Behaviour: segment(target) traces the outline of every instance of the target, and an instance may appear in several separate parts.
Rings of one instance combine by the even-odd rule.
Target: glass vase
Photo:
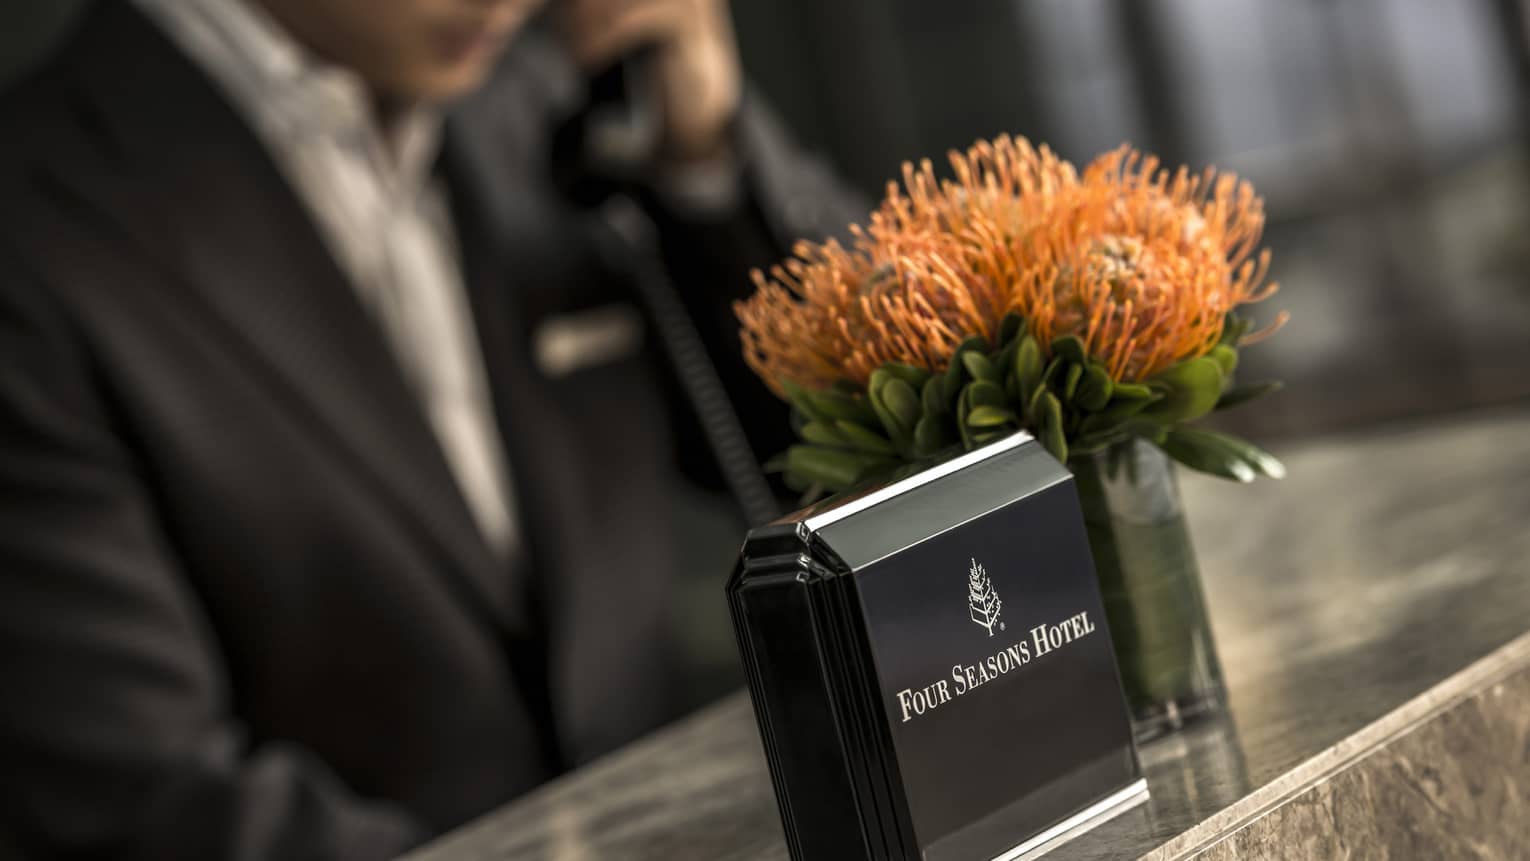
[[[1134,438],[1098,453],[1069,459],[1075,477],[1110,628],[1137,739],[1141,741],[1176,730],[1200,716],[1219,711],[1225,702],[1225,691],[1172,461],[1153,443]]]

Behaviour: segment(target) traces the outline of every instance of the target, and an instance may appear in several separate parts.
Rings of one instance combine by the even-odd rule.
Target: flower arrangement
[[[792,488],[812,496],[840,490],[959,445],[968,450],[1023,427],[1062,462],[1137,438],[1149,440],[1187,467],[1241,481],[1284,474],[1279,461],[1247,441],[1189,424],[1199,418],[1278,388],[1279,384],[1233,385],[1240,348],[1272,333],[1286,318],[1257,333],[1236,310],[1276,292],[1266,276],[1270,254],[1257,248],[1264,223],[1263,203],[1248,183],[1226,174],[1168,169],[1126,146],[1102,155],[1083,170],[1022,138],[1001,137],[950,155],[953,177],[938,181],[929,161],[905,167],[865,226],[853,226],[853,243],[799,243],[792,257],[755,278],[757,292],[736,306],[747,361],[774,391],[791,402],[800,443],[772,462]]]

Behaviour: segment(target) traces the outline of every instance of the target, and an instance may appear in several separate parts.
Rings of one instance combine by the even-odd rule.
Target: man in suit
[[[532,355],[532,330],[547,314],[630,294],[627,271],[592,239],[587,216],[565,203],[548,178],[551,125],[579,101],[579,77],[648,44],[665,117],[661,145],[630,190],[656,226],[656,246],[725,375],[743,387],[727,306],[746,289],[745,271],[779,256],[787,240],[849,219],[825,198],[826,176],[795,157],[742,91],[723,0],[562,0],[557,16],[572,70],[545,40],[517,35],[535,0],[109,0],[96,4],[60,55],[0,101],[0,766],[0,844],[27,857],[186,859],[388,858],[643,732],[672,716],[664,615],[673,560],[665,494],[674,481],[676,425],[651,351],[578,367],[557,380]],[[493,80],[443,126],[441,106],[476,89],[515,39]],[[781,427],[781,418],[751,396],[746,424]]]

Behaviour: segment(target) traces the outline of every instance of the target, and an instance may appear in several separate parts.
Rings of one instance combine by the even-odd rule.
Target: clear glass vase
[[[1111,632],[1136,735],[1140,741],[1176,730],[1200,716],[1222,710],[1225,691],[1172,461],[1154,444],[1135,438],[1096,454],[1071,458],[1069,465],[1075,476]]]

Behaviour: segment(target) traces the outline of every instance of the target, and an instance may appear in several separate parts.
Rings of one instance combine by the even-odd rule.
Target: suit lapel
[[[278,401],[302,416],[438,550],[464,599],[499,625],[522,626],[524,609],[511,593],[503,564],[489,551],[448,468],[441,449],[380,330],[323,243],[313,220],[257,139],[196,68],[128,4],[112,2],[93,15],[82,38],[90,42],[82,84],[125,165],[96,177],[60,176],[62,182],[166,264],[189,293],[227,333],[230,349],[244,353],[267,379]]]
[[[535,626],[544,638],[558,602],[559,578],[538,578],[532,573],[563,571],[560,555],[565,547],[566,498],[575,455],[570,449],[567,421],[536,371],[529,350],[530,337],[512,293],[511,263],[503,257],[507,233],[536,235],[541,226],[513,200],[492,201],[485,196],[485,167],[456,127],[449,125],[443,143],[442,167],[451,195],[451,210],[459,242],[463,278],[472,307],[477,337],[486,360],[486,375],[502,439],[506,446],[513,489],[518,509],[522,557],[515,588],[537,607]],[[513,267],[514,279],[522,282],[556,277],[542,257],[557,250],[551,241],[545,244],[520,242]]]
[[[630,739],[631,729],[652,727],[666,714],[669,650],[660,619],[668,602],[669,523],[661,496],[643,496],[664,486],[661,462],[649,456],[667,442],[662,403],[642,367],[605,368],[611,388],[591,387],[588,378],[566,391],[539,375],[528,351],[529,337],[513,285],[570,285],[599,267],[577,265],[588,251],[572,219],[561,220],[552,200],[537,197],[535,177],[505,174],[488,183],[489,165],[499,154],[460,126],[449,130],[445,164],[452,189],[466,272],[501,420],[511,445],[510,461],[537,574],[527,591],[539,601],[537,649],[546,653],[548,722],[556,727],[558,748],[570,766]],[[620,406],[595,408],[580,399],[600,390],[615,396]],[[513,267],[495,253],[505,248],[513,253]]]

